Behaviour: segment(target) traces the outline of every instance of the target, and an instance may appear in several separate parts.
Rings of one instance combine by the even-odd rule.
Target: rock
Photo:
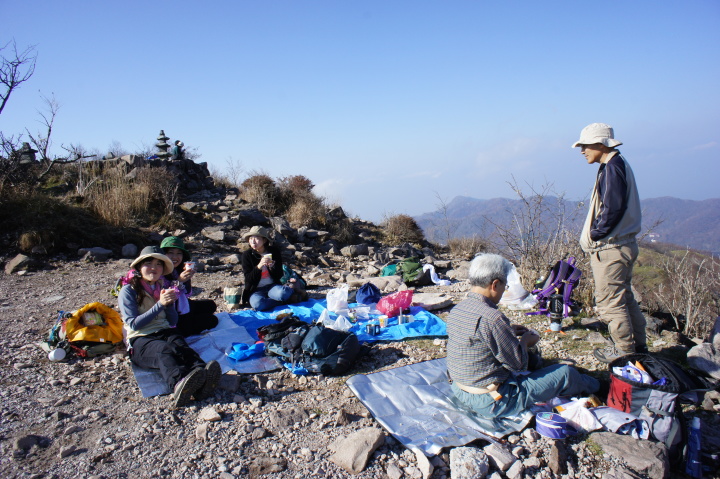
[[[690,367],[697,370],[706,372],[707,374],[716,379],[720,379],[720,350],[716,349],[711,343],[703,343],[691,348],[687,354],[687,360]]]
[[[19,254],[8,262],[5,267],[5,273],[9,275],[18,271],[23,270],[28,270],[32,268],[34,264],[33,260],[29,257],[23,254]]]
[[[211,226],[202,229],[201,231],[202,235],[211,240],[218,242],[225,242],[225,232],[223,226]]]
[[[650,477],[665,478],[669,472],[669,462],[666,447],[659,443],[643,440],[635,439],[629,436],[606,432],[595,432],[590,434],[589,438],[601,447],[604,453],[624,461],[633,470]]]
[[[203,422],[197,426],[195,433],[196,438],[203,441],[207,440],[208,434],[208,429],[209,423],[207,422]]]
[[[370,457],[377,448],[383,443],[385,435],[380,429],[370,427],[362,429],[344,438],[340,438],[330,445],[330,449],[334,451],[333,455],[328,459],[352,474],[358,474],[363,471]]]
[[[337,414],[335,418],[335,425],[338,426],[344,426],[350,423],[350,418],[348,414],[344,409],[340,409]]]
[[[450,463],[451,477],[454,479],[481,479],[485,478],[489,470],[490,465],[487,455],[480,449],[473,447],[458,447],[450,450]]]
[[[131,258],[133,259],[137,257],[138,251],[138,247],[135,245],[130,243],[128,244],[127,244],[122,247],[121,254],[122,258]]]
[[[512,453],[500,445],[493,443],[482,449],[489,458],[490,463],[503,472],[507,471],[516,460]]]
[[[422,475],[423,479],[428,479],[431,477],[434,470],[434,466],[430,462],[425,454],[418,448],[412,448],[412,450],[415,455],[418,469],[419,469]]]
[[[309,417],[305,409],[298,407],[292,407],[283,409],[271,410],[268,415],[272,426],[278,429],[285,429],[291,427],[293,424],[301,422]]]
[[[447,308],[453,304],[453,298],[448,296],[443,293],[413,293],[413,305],[422,307],[427,310],[430,311]]]
[[[516,460],[511,466],[505,473],[506,477],[509,479],[519,479],[523,477],[524,467],[522,461]]]
[[[78,251],[78,255],[81,256],[83,261],[88,262],[104,262],[108,260],[112,254],[112,251],[101,247],[95,247],[91,248],[80,248]]]
[[[54,295],[43,299],[41,302],[45,304],[51,304],[59,301],[66,298],[62,295]]]
[[[236,392],[239,388],[242,382],[242,378],[238,375],[228,374],[223,374],[220,379],[218,384],[218,388],[228,391],[232,392]]]
[[[251,227],[257,225],[268,225],[268,220],[262,212],[256,208],[248,207],[246,208],[242,208],[237,211],[238,218],[237,219],[240,227]]]
[[[357,245],[353,245],[347,246],[341,249],[341,254],[346,257],[355,258],[359,256],[368,254],[368,244],[359,244]]]
[[[468,261],[462,261],[453,269],[446,272],[445,275],[450,279],[460,280],[459,281],[468,279],[469,268],[470,262]]]
[[[72,445],[68,446],[67,446],[60,449],[59,456],[61,458],[65,458],[73,454],[76,450],[76,446]]]
[[[602,475],[602,479],[642,479],[642,476],[638,475],[624,467],[620,466],[622,467],[612,468]]]
[[[391,465],[388,465],[385,472],[387,476],[388,479],[402,479],[403,475],[402,471],[398,466],[394,464],[389,464]]]
[[[30,449],[34,446],[40,444],[41,437],[36,435],[25,435],[15,439],[15,448],[20,450],[24,450],[26,451]]]
[[[250,477],[255,477],[272,473],[281,472],[285,470],[287,466],[287,460],[282,457],[275,457],[261,456],[253,460],[249,465]]]
[[[588,317],[580,319],[580,324],[587,329],[591,329],[597,331],[606,329],[605,325],[599,318],[593,317]]]
[[[221,416],[215,408],[211,406],[207,406],[201,410],[198,416],[198,419],[209,422],[216,422],[222,420]]]
[[[567,474],[567,454],[564,446],[561,442],[559,445],[557,441],[553,441],[551,446],[549,459],[548,460],[548,466],[555,475],[562,475]]]
[[[608,343],[608,341],[601,333],[596,331],[593,331],[588,334],[587,335],[583,340],[589,343],[596,344],[603,344]]]

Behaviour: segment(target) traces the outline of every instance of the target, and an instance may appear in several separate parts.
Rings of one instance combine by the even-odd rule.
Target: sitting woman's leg
[[[267,287],[262,288],[258,288],[250,297],[249,302],[252,308],[257,311],[266,311],[274,308],[282,303],[267,296],[271,288]]]
[[[268,292],[268,297],[276,301],[283,303],[287,302],[290,297],[294,291],[291,287],[283,285],[274,285]]]
[[[172,389],[175,385],[193,369],[186,364],[176,351],[176,347],[166,341],[165,337],[156,335],[141,336],[134,338],[132,343],[131,362],[137,366],[146,369],[153,369],[158,370],[168,386]]]
[[[217,308],[215,302],[211,300],[189,300],[190,310],[188,313],[179,316],[176,328],[184,337],[198,334],[203,331],[215,328],[218,323],[218,319],[214,314]]]

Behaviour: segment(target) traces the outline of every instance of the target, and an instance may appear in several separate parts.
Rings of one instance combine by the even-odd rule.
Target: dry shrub
[[[421,243],[425,240],[423,232],[415,220],[411,216],[403,214],[386,216],[381,225],[383,228],[383,233],[386,241],[392,244],[396,244],[408,242],[411,243]]]
[[[18,241],[18,245],[21,251],[27,253],[31,252],[34,248],[39,247],[47,253],[53,249],[54,238],[52,232],[45,230],[30,230],[21,234]]]
[[[262,172],[251,172],[250,176],[242,182],[240,196],[243,200],[254,205],[266,215],[275,215],[279,208],[277,202],[279,195],[279,190],[274,180],[269,176]]]
[[[355,233],[352,220],[344,218],[339,220],[333,221],[327,225],[334,239],[343,244],[353,244],[355,239]]]
[[[297,228],[304,226],[313,227],[322,226],[325,222],[325,207],[322,199],[311,193],[306,193],[305,195],[298,197],[289,207],[286,214],[287,219],[292,227]]]
[[[451,253],[456,256],[464,256],[472,259],[477,253],[487,251],[487,246],[484,240],[478,236],[473,236],[471,237],[453,238],[449,240],[448,245]]]

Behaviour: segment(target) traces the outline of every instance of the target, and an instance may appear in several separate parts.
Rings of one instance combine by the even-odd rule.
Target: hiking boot
[[[174,388],[174,393],[173,407],[178,408],[186,405],[190,402],[192,395],[202,387],[205,382],[206,374],[204,369],[200,368],[197,368],[193,370],[176,384]]]
[[[222,375],[222,371],[218,361],[212,360],[206,364],[204,371],[205,371],[205,381],[202,387],[195,395],[196,399],[203,400],[208,398],[213,395]]]
[[[636,353],[641,353],[645,354],[649,353],[649,349],[648,349],[647,345],[639,346],[636,345],[635,350]]]
[[[615,345],[611,345],[604,348],[598,348],[594,349],[593,353],[596,359],[604,363],[608,364],[617,359],[624,356],[633,353],[631,352],[626,352],[616,348]]]

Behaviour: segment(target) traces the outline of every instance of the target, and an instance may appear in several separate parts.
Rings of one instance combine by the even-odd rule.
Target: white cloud
[[[705,150],[715,148],[719,145],[716,141],[711,141],[711,142],[700,145],[698,145],[692,148],[694,150]]]

